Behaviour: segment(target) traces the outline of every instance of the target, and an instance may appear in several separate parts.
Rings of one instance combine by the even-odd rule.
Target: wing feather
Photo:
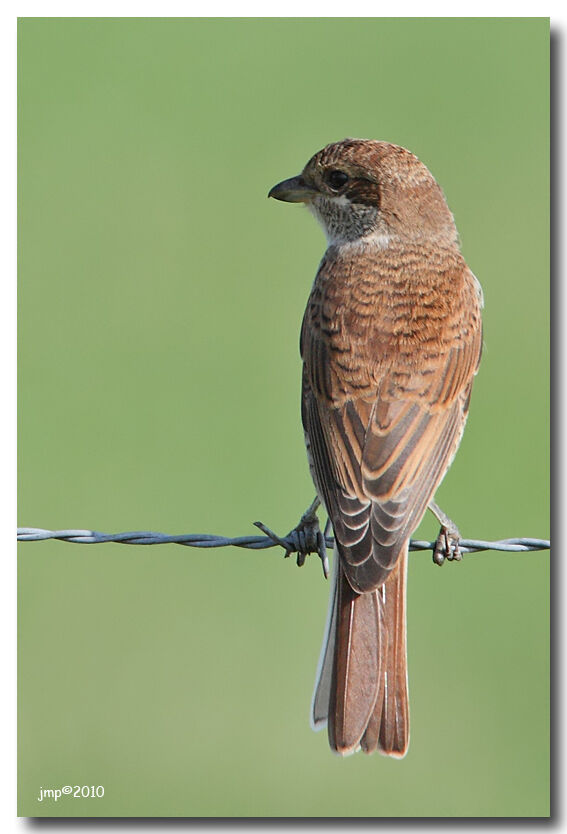
[[[424,362],[425,372],[421,373],[416,362],[411,373],[405,372],[403,386],[399,386],[399,374],[394,364],[384,373],[373,394],[347,398],[337,407],[328,406],[311,388],[310,380],[323,381],[322,369],[315,373],[307,362],[304,374],[303,414],[305,431],[309,441],[315,483],[332,520],[345,572],[353,588],[360,592],[374,589],[383,583],[394,566],[403,544],[418,524],[457,449],[466,419],[473,376],[479,366],[481,334],[471,329],[470,338],[463,339],[439,356],[436,367]],[[312,345],[311,359],[322,360],[325,351]]]

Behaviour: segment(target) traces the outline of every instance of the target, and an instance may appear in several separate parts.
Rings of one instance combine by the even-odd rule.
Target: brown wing
[[[375,390],[364,390],[359,397],[351,393],[339,403],[321,395],[329,372],[328,353],[324,336],[310,327],[309,338],[302,338],[304,364],[302,414],[315,483],[332,521],[345,573],[352,587],[360,593],[380,586],[393,568],[405,542],[419,523],[459,444],[467,414],[472,383],[480,358],[482,334],[479,326],[460,327],[457,337],[440,344],[436,356],[430,352],[422,358],[417,350],[411,358],[395,356],[377,377]]]

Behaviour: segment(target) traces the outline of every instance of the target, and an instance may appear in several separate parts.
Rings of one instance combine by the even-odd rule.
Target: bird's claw
[[[327,557],[325,536],[321,530],[316,512],[319,502],[317,498],[302,516],[297,526],[290,531],[284,538],[280,537],[260,522],[255,522],[255,526],[259,527],[268,537],[285,549],[284,558],[288,558],[292,553],[297,553],[297,565],[300,567],[304,565],[307,555],[311,553],[317,553],[321,561],[325,578],[329,577],[329,562]]]
[[[446,561],[461,561],[462,555],[459,547],[460,533],[455,525],[451,526],[453,527],[442,525],[436,541],[433,556],[434,563],[440,566]]]

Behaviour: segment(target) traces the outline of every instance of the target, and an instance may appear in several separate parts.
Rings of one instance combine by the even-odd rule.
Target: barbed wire
[[[191,534],[171,535],[150,531],[134,531],[111,534],[81,529],[53,530],[24,527],[17,530],[17,540],[23,542],[55,540],[79,544],[90,544],[115,543],[133,545],[146,545],[173,544],[201,548],[212,548],[232,546],[257,550],[261,550],[280,546],[285,549],[287,557],[292,553],[318,552],[317,542],[302,538],[302,531],[297,528],[281,538],[260,522],[254,524],[264,532],[263,536],[254,535],[235,537],[228,537],[210,534]],[[509,552],[541,551],[550,549],[550,540],[520,537],[493,541],[474,539],[463,539],[459,541],[459,549],[461,553],[475,553],[491,550]],[[410,540],[409,551],[435,551],[436,541]],[[334,545],[334,537],[323,534],[322,539],[326,548],[332,549]]]

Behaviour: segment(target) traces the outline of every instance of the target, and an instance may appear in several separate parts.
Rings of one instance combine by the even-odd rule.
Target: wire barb
[[[232,538],[208,534],[193,534],[171,535],[149,531],[135,531],[112,534],[80,529],[52,530],[25,527],[17,529],[17,540],[23,542],[53,540],[82,544],[116,543],[134,545],[176,544],[190,547],[211,548],[233,546],[257,550],[261,550],[279,546],[284,548],[286,557],[293,553],[298,553],[298,565],[303,563],[308,552],[316,552],[321,559],[325,575],[328,576],[328,562],[324,553],[324,547],[332,549],[334,545],[334,537],[321,534],[313,540],[308,535],[300,537],[295,529],[286,536],[280,537],[260,522],[255,522],[256,526],[265,534],[261,536],[244,536]],[[470,539],[459,540],[460,553],[475,553],[490,550],[509,552],[518,552],[550,550],[550,540],[531,538],[511,538],[503,540],[489,541]],[[435,551],[436,541],[410,540],[409,551]]]

